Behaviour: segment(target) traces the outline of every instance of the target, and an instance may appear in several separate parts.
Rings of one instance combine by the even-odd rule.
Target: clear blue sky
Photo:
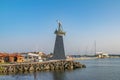
[[[83,54],[90,53],[94,52],[94,41],[96,40],[97,47],[97,51],[101,51],[109,53],[120,53],[120,0],[0,0],[0,51],[3,52],[19,52],[38,51],[42,51],[48,53],[53,52],[54,45],[55,39],[54,31],[57,27],[57,25],[56,20],[60,20],[62,23],[63,28],[67,33],[64,39],[66,54]]]

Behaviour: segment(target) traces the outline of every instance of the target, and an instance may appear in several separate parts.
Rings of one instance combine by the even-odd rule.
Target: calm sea
[[[27,73],[23,73],[8,75],[0,75],[0,80],[120,80],[120,58],[114,58],[112,59],[103,59],[87,60],[80,60],[79,62],[86,64],[87,68],[73,70],[71,71],[63,71],[51,72],[47,71],[49,72],[43,72]]]

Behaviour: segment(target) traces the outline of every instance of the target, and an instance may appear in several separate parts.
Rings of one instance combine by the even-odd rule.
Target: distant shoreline
[[[106,59],[106,58],[102,58],[94,57],[82,57],[78,58],[71,58],[66,60],[85,60],[98,59]],[[120,57],[114,56],[115,57],[111,56],[107,58],[109,58],[120,58]]]

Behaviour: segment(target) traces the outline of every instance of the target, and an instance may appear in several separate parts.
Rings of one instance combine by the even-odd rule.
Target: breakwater
[[[52,61],[38,62],[21,63],[7,64],[1,64],[0,67],[0,73],[13,73],[20,72],[35,71],[43,71],[48,70],[52,71],[61,70],[72,70],[78,68],[85,68],[86,66],[78,62],[76,62],[68,60],[56,60]]]

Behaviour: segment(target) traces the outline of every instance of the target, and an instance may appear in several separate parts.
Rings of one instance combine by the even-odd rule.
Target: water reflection
[[[33,75],[34,75],[34,80],[38,80],[37,77],[37,73],[35,71]]]
[[[0,76],[0,80],[2,79],[5,80],[71,80],[73,76],[71,75],[72,76],[67,75],[70,73],[70,74],[74,72],[72,71],[40,71],[42,72],[38,71],[40,72],[22,72],[11,74],[3,75],[1,78]]]
[[[33,76],[32,78],[33,74],[29,72],[20,72],[18,73],[17,73],[13,75],[9,75],[12,79],[10,80],[33,80]]]
[[[56,71],[52,73],[53,75],[53,80],[66,80],[65,77],[65,72],[63,71]]]

